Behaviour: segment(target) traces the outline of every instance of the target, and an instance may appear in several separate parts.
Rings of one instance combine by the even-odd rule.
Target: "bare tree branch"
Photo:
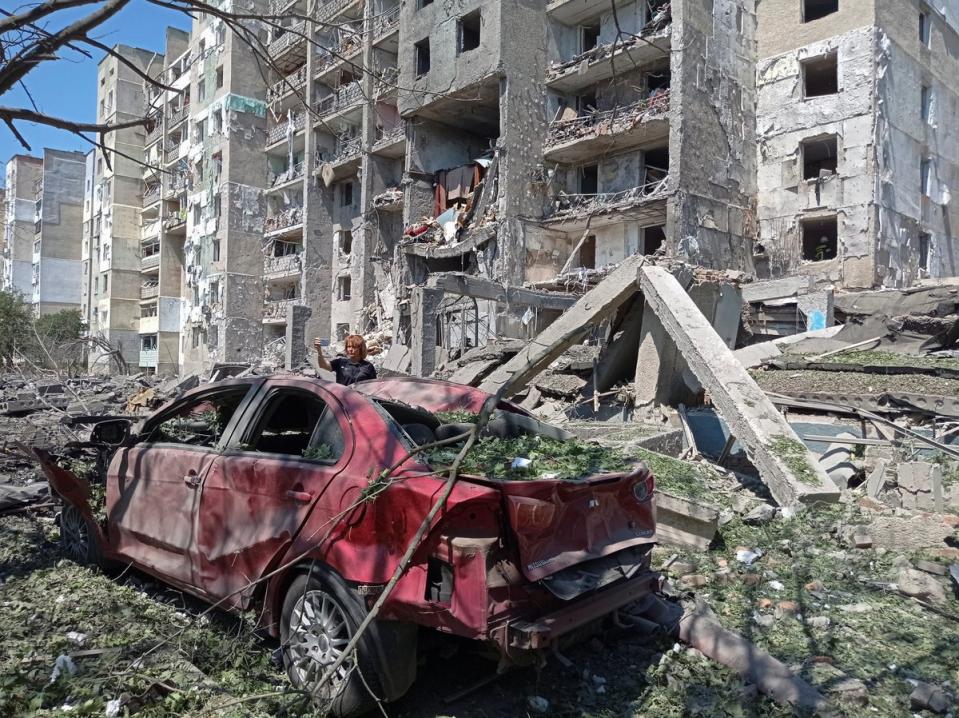
[[[44,17],[66,9],[100,2],[102,0],[48,0],[47,2],[39,4],[22,13],[17,15],[4,11],[8,18],[0,23],[0,34],[31,24]]]

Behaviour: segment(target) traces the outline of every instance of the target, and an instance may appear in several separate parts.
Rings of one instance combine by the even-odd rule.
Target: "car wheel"
[[[381,696],[379,678],[372,664],[371,636],[369,631],[361,639],[353,656],[344,661],[327,684],[317,688],[320,679],[340,656],[366,614],[366,610],[358,595],[332,573],[315,571],[298,576],[291,584],[284,600],[281,622],[282,652],[287,673],[295,688],[309,692],[317,706],[338,718],[349,718],[363,714],[377,705],[374,693]]]
[[[76,563],[82,565],[102,565],[102,557],[93,525],[77,508],[70,504],[65,504],[60,514],[60,543],[61,549],[65,556]]]

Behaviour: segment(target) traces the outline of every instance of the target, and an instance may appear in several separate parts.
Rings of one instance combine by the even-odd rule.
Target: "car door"
[[[259,398],[246,414],[229,445],[213,465],[203,481],[198,518],[198,559],[196,581],[209,595],[227,599],[227,604],[246,608],[252,593],[249,583],[262,575],[281,552],[285,551],[322,494],[348,463],[354,447],[351,432],[340,403],[318,384],[277,379],[263,387]]]
[[[196,551],[195,518],[199,505],[199,490],[203,480],[219,453],[222,441],[231,431],[239,409],[251,391],[252,382],[234,382],[228,385],[195,392],[146,421],[137,443],[118,452],[111,463],[109,472],[107,506],[108,529],[118,554],[164,579],[189,587],[193,587],[193,566]]]

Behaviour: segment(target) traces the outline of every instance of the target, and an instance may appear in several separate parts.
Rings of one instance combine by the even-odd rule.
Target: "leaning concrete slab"
[[[798,502],[837,501],[840,495],[838,488],[822,470],[783,417],[733,354],[670,272],[661,267],[645,266],[639,268],[638,279],[646,302],[657,316],[693,372],[709,393],[715,405],[760,472],[760,476],[780,506]]]
[[[586,333],[589,329],[608,317],[621,305],[637,292],[635,280],[637,270],[643,263],[644,257],[636,255],[626,259],[598,285],[581,297],[574,305],[536,337],[518,354],[491,374],[480,386],[482,390],[493,394],[508,381],[513,381],[512,388],[514,393],[522,390],[530,380]]]

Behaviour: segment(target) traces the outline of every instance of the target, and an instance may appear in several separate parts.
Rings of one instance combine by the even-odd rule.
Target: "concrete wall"
[[[802,0],[759,0],[756,5],[759,21],[757,36],[758,58],[763,59],[772,57],[858,29],[873,25],[876,13],[874,0],[840,0],[838,12],[810,22],[802,22]],[[885,0],[898,3],[902,0]]]

